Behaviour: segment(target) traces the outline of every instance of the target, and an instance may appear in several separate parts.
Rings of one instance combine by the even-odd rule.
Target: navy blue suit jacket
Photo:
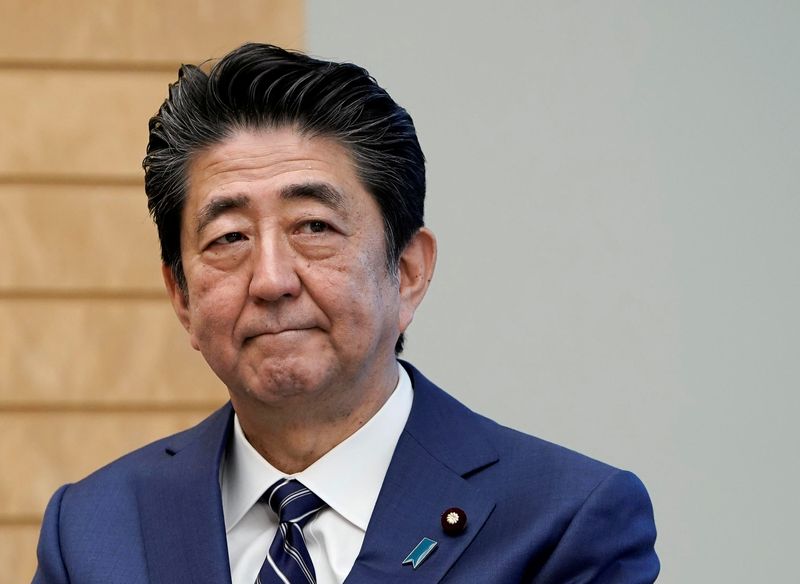
[[[406,582],[575,584],[580,583],[651,583],[659,572],[659,563],[654,551],[655,531],[651,504],[643,485],[635,476],[547,442],[513,431],[468,410],[406,363],[415,390],[412,410],[395,452],[365,536],[364,544],[346,583],[379,583]],[[228,404],[195,427],[137,450],[77,483],[60,488],[47,506],[38,548],[39,565],[33,584],[138,584],[229,584],[230,578],[219,479],[220,463],[231,431],[232,409]],[[445,535],[440,524],[441,513],[452,506],[463,509],[469,519],[465,530],[457,535]],[[401,562],[424,536],[439,542],[435,551],[415,569]]]

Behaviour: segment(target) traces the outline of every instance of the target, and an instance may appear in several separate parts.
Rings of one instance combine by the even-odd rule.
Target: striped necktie
[[[261,498],[278,516],[279,526],[256,580],[256,584],[316,584],[315,572],[306,545],[302,530],[304,525],[321,509],[326,505],[322,500],[299,482],[293,479],[282,479],[270,487]]]

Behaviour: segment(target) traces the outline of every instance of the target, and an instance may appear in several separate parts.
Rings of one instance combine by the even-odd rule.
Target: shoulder
[[[608,464],[576,451],[535,436],[501,425],[495,421],[478,414],[474,414],[478,420],[485,434],[500,454],[498,461],[504,472],[524,474],[535,472],[540,478],[559,483],[568,479],[573,489],[589,489],[620,470]]]
[[[483,471],[493,474],[507,475],[521,485],[544,484],[566,486],[576,492],[589,490],[618,470],[610,465],[546,440],[506,427],[487,417],[474,412],[451,395],[434,384],[411,365],[404,363],[412,378],[415,392],[414,403],[407,429],[432,451],[434,455],[443,460],[474,457],[476,451],[481,453]]]
[[[655,581],[661,567],[654,547],[657,535],[652,504],[645,486],[636,475],[553,443],[509,429],[484,419],[486,434],[499,451],[498,463],[468,479],[484,491],[493,493],[496,503],[495,514],[485,530],[487,546],[497,541],[506,541],[507,548],[513,548],[515,541],[528,541],[530,546],[524,553],[524,582],[535,574],[535,582],[552,583],[581,581],[647,583]]]
[[[143,503],[150,509],[164,505],[164,494],[181,484],[209,484],[217,478],[219,455],[224,445],[232,416],[230,406],[226,405],[191,429],[163,438],[127,454],[74,483],[63,486],[51,498],[44,515],[38,548],[39,566],[35,582],[66,582],[68,572],[73,581],[95,581],[93,575],[104,573],[126,573],[125,581],[146,582],[146,563],[142,538]]]
[[[157,440],[122,456],[63,489],[60,499],[62,510],[79,510],[85,505],[93,506],[102,505],[106,498],[114,502],[114,507],[121,510],[134,507],[119,505],[120,501],[133,495],[133,489],[140,481],[151,479],[157,474],[156,470],[162,462],[168,460],[176,453],[206,436],[223,431],[231,414],[230,404],[227,404],[191,428]]]
[[[476,538],[487,549],[504,549],[506,563],[515,575],[508,580],[546,582],[599,581],[652,582],[658,572],[658,560],[654,551],[656,532],[650,500],[643,483],[633,474],[546,440],[511,429],[472,411],[413,370],[416,402],[409,422],[410,432],[428,451],[494,502],[494,510]],[[485,559],[478,554],[461,563],[465,573],[477,568]]]
[[[588,503],[623,507],[652,516],[649,497],[642,483],[634,474],[546,440],[504,426],[471,410],[425,378],[418,370],[406,364],[414,380],[415,402],[408,426],[411,433],[436,457],[479,489],[491,492],[497,501],[497,512],[504,516],[514,516],[522,524],[546,524],[555,533],[564,531],[572,520]],[[617,510],[615,514],[623,517],[625,512]]]
[[[486,437],[498,453],[497,462],[485,471],[482,477],[476,476],[476,480],[487,485],[498,485],[510,509],[528,509],[536,515],[546,510],[551,514],[557,509],[563,512],[562,519],[566,522],[591,496],[611,496],[622,501],[630,497],[649,501],[644,485],[634,474],[570,449],[537,437],[503,426],[492,420],[474,413]]]

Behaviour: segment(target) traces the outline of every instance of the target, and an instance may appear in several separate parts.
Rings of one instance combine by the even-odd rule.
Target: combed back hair
[[[180,239],[182,212],[186,196],[187,172],[194,155],[223,141],[238,131],[290,127],[302,135],[333,138],[346,147],[352,157],[358,178],[379,205],[383,218],[388,270],[395,275],[401,252],[423,224],[425,187],[425,162],[411,118],[364,69],[353,64],[324,61],[271,45],[250,43],[237,48],[218,61],[207,71],[198,66],[184,65],[180,68],[177,81],[169,86],[169,96],[149,123],[149,140],[143,164],[148,207],[157,226],[163,263],[168,266],[181,290],[187,295],[186,281],[181,259]],[[402,351],[403,335],[397,340],[396,353]]]

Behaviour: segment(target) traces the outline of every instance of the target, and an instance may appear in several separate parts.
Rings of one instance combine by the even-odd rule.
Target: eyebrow
[[[241,209],[249,207],[250,203],[250,198],[245,195],[240,195],[236,196],[223,196],[215,198],[201,208],[197,215],[197,222],[196,233],[201,233],[210,223],[223,214],[232,209]]]
[[[285,201],[298,200],[314,200],[334,210],[341,210],[344,206],[344,197],[337,189],[326,183],[309,182],[309,183],[296,184],[285,187],[280,191],[280,198]],[[224,196],[216,197],[201,208],[197,215],[197,222],[196,233],[200,233],[214,220],[232,209],[246,209],[251,205],[250,197],[246,195],[237,196]]]
[[[306,199],[314,200],[334,210],[342,210],[344,206],[344,198],[342,194],[330,184],[321,182],[309,182],[305,183],[290,185],[282,189],[280,195],[281,199],[287,201],[291,200]]]

